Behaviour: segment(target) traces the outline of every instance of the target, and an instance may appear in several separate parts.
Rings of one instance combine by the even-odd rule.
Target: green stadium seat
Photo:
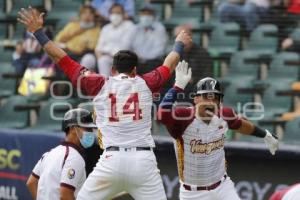
[[[12,60],[12,51],[8,50],[4,50],[4,48],[0,46],[0,50],[1,62],[11,62]]]
[[[274,119],[274,117],[279,116],[283,113],[290,111],[292,103],[292,97],[288,96],[279,96],[275,93],[279,90],[289,90],[293,80],[286,78],[288,79],[269,79],[265,82],[269,85],[263,94],[262,103],[264,107],[265,113],[264,119]]]
[[[282,52],[273,56],[273,59],[270,65],[270,69],[268,73],[268,77],[271,79],[278,78],[289,78],[294,81],[297,81],[299,78],[299,72],[298,63],[300,60],[300,58],[298,54],[297,53],[289,52]]]
[[[3,40],[7,38],[7,28],[6,24],[4,24],[0,23],[0,40]],[[1,14],[0,17],[1,19]]]
[[[290,35],[291,38],[297,40],[299,40],[300,36],[300,28],[295,28],[297,29],[294,29]]]
[[[265,24],[259,26],[251,33],[250,38],[248,45],[246,49],[255,52],[258,56],[261,55],[266,55],[270,56],[277,52],[278,45],[278,29],[275,25],[269,24]]]
[[[298,117],[291,121],[286,123],[283,138],[283,142],[290,144],[294,144],[299,145],[300,143],[300,131],[299,133],[300,125],[300,117]]]
[[[268,86],[263,95],[262,102],[265,108],[266,114],[265,118],[272,118],[276,115],[290,111],[292,102],[292,97],[288,96],[279,96],[275,94],[279,90],[291,90],[291,84],[299,79],[299,72],[298,67],[294,66],[289,66],[289,61],[294,62],[299,62],[299,57],[297,53],[287,52],[281,52],[283,53],[276,54],[273,58],[272,62],[271,62],[267,80],[263,81]]]
[[[238,92],[238,88],[247,88],[252,87],[252,82],[257,79],[257,77],[259,70],[259,64],[255,63],[246,63],[247,59],[253,59],[257,56],[248,51],[241,51],[236,53],[232,55],[230,62],[230,66],[227,75],[220,80],[228,85],[225,90],[224,103],[225,106],[230,106],[237,110],[243,111],[237,107],[240,105],[242,106],[248,102],[253,102],[253,94],[242,94]]]
[[[18,0],[13,0],[12,9],[10,13],[9,12],[9,16],[17,16],[18,11],[22,8],[28,8],[28,6],[43,6],[43,1],[39,0],[28,0],[24,1]]]
[[[28,126],[29,122],[29,112],[28,110],[22,111],[16,111],[15,108],[16,105],[22,105],[27,104],[27,98],[22,96],[10,96],[6,101],[0,108],[0,113],[2,113],[0,116],[0,124],[1,128],[24,128]]]
[[[30,127],[30,129],[37,130],[60,131],[61,129],[61,120],[63,119],[64,115],[68,110],[73,108],[73,104],[69,100],[65,100],[49,99],[45,104],[41,106],[39,113],[39,116],[37,122],[34,126]]]
[[[1,81],[0,88],[0,98],[7,97],[11,96],[11,95],[15,94],[16,86],[16,80],[14,79],[10,79],[4,78],[1,76],[5,73],[15,73],[15,70],[13,66],[12,67],[10,63],[3,62],[0,62],[0,83]]]
[[[229,23],[221,24],[220,22],[220,24],[216,26],[213,30],[210,41],[208,49],[209,53],[210,52],[211,56],[218,56],[222,54],[231,54],[235,53],[238,49],[240,40],[239,36],[240,28],[238,24],[236,23]]]

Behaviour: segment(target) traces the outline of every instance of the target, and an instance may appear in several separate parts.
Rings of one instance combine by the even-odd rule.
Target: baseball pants
[[[181,183],[180,190],[180,200],[200,200],[198,199],[205,200],[240,200],[240,199],[235,189],[234,184],[228,176],[226,179],[222,181],[222,182],[216,189],[208,191],[207,190],[197,191],[190,191],[185,189]]]
[[[166,197],[160,173],[157,167],[157,162],[153,151],[137,151],[133,149],[129,151],[125,151],[120,149],[120,151],[104,151],[92,173],[88,177],[78,194],[77,200],[106,200],[110,199],[117,194],[123,191],[127,192],[136,200],[166,200]]]

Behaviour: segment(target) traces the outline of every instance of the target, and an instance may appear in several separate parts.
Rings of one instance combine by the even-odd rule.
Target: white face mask
[[[145,27],[149,27],[153,24],[154,20],[154,17],[152,16],[147,15],[144,15],[140,16],[140,22],[141,26],[147,28]]]
[[[95,24],[94,22],[80,22],[80,27],[83,29],[87,29],[92,28],[96,25]]]
[[[124,17],[120,14],[111,14],[109,18],[111,23],[115,26],[117,26],[122,22],[123,18]]]

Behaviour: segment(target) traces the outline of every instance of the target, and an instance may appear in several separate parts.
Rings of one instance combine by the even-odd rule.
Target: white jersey
[[[175,148],[177,157],[178,165],[178,169],[181,182],[192,185],[203,186],[208,186],[217,182],[221,180],[226,173],[225,156],[224,148],[225,134],[228,129],[227,122],[220,118],[214,116],[209,124],[207,124],[200,119],[195,118],[186,128],[182,137],[177,138],[175,142]]]
[[[67,142],[63,142],[62,144],[53,149],[49,152],[45,153],[35,166],[33,170],[32,175],[39,179],[38,183],[37,196],[37,200],[60,200],[60,188],[61,186],[69,188],[75,191],[74,193],[76,197],[79,190],[83,184],[86,179],[85,162],[80,152],[77,147],[73,144]]]
[[[121,74],[117,76],[111,77],[107,80],[98,94],[94,99],[94,104],[96,112],[96,123],[100,131],[99,143],[102,148],[106,148],[110,146],[129,147],[136,147],[140,146],[153,147],[155,146],[154,141],[151,135],[151,121],[152,97],[152,93],[146,83],[145,80],[138,76],[130,77],[124,74]]]

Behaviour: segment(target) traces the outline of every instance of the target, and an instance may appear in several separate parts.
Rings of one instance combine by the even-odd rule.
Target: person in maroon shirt
[[[178,93],[183,91],[190,80],[192,75],[187,63],[183,61],[179,63],[176,69],[175,86],[169,90],[160,104],[158,112],[158,120],[166,126],[171,136],[174,138],[179,177],[181,185],[180,188],[180,200],[202,199],[211,200],[209,199],[220,200],[239,200],[238,194],[235,190],[234,185],[226,171],[225,153],[224,148],[226,130],[231,129],[244,134],[263,138],[271,153],[274,155],[278,147],[278,139],[267,130],[263,130],[253,124],[248,120],[238,117],[231,108],[221,106],[223,95],[220,83],[216,80],[209,77],[199,80],[196,86],[194,101],[194,106],[187,107],[182,105],[174,105],[177,99]]]

